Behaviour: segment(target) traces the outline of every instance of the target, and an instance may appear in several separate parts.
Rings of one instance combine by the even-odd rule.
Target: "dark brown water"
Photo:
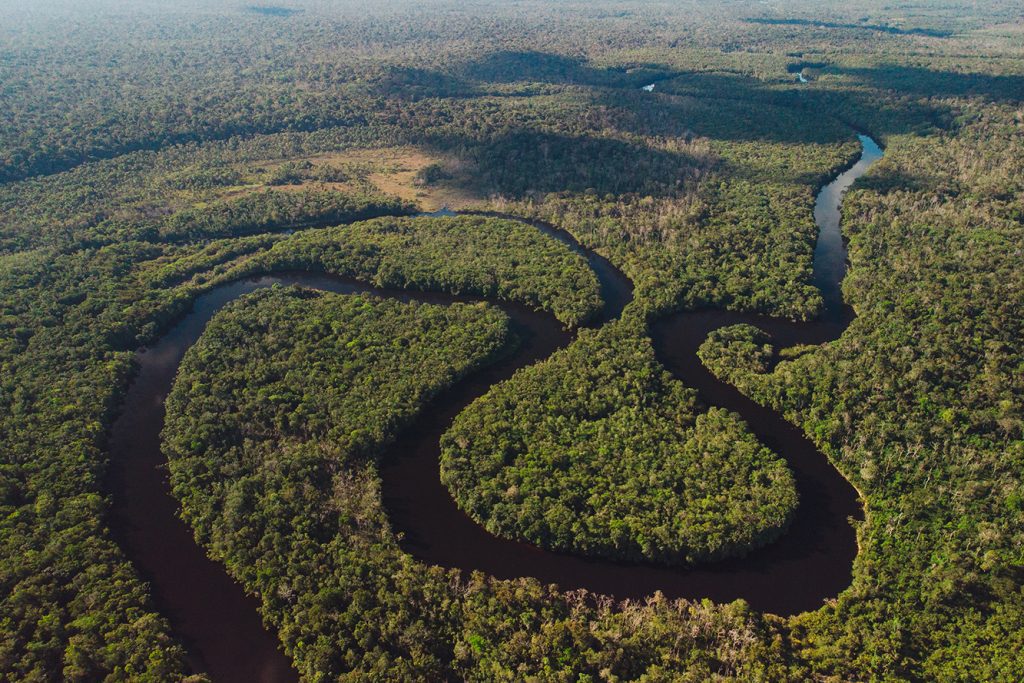
[[[736,410],[763,442],[785,458],[794,471],[801,499],[793,525],[781,540],[744,558],[686,570],[617,563],[546,552],[532,546],[491,536],[457,508],[438,476],[439,438],[457,414],[494,384],[567,344],[572,338],[552,317],[503,303],[522,342],[515,354],[468,377],[440,395],[388,450],[382,470],[384,502],[406,550],[422,561],[468,570],[479,569],[500,578],[530,576],[568,589],[583,588],[621,598],[647,596],[659,590],[670,597],[711,598],[721,602],[743,597],[755,608],[785,615],[815,608],[847,586],[857,545],[848,518],[861,515],[855,491],[798,429],[709,375],[694,354],[710,330],[746,321],[774,334],[776,344],[820,343],[837,337],[853,317],[842,301],[838,285],[845,273],[846,251],[839,233],[838,203],[844,190],[882,153],[875,143],[862,135],[862,160],[821,191],[814,214],[821,231],[815,253],[815,283],[822,291],[827,305],[820,322],[800,324],[760,316],[711,311],[681,313],[654,323],[652,332],[660,359],[688,385],[698,389],[704,402]],[[137,354],[139,370],[110,436],[112,526],[127,554],[151,584],[154,599],[188,649],[194,670],[206,672],[216,681],[290,681],[298,677],[274,636],[260,621],[257,599],[246,595],[219,563],[207,558],[177,514],[178,502],[171,496],[159,436],[163,424],[165,400],[184,352],[196,341],[215,312],[238,296],[275,283],[296,284],[341,293],[361,293],[442,304],[479,298],[378,289],[338,278],[308,273],[285,273],[224,285],[198,298],[192,311],[154,346]],[[617,317],[632,297],[632,283],[606,260],[581,248],[566,233],[534,224],[586,256],[600,280],[606,306],[596,325]]]
[[[846,272],[846,250],[839,229],[841,195],[883,152],[871,139],[861,135],[863,150],[858,162],[821,190],[816,201],[815,218],[819,228],[813,279],[826,304],[819,322],[807,323],[715,310],[678,313],[653,323],[651,332],[659,359],[688,386],[698,389],[703,403],[737,411],[762,442],[784,457],[795,475],[800,504],[789,529],[781,539],[744,557],[686,569],[607,561],[544,551],[528,544],[494,537],[459,510],[438,477],[439,439],[459,412],[498,377],[489,376],[460,385],[444,400],[435,402],[389,452],[383,468],[384,498],[394,528],[404,534],[403,548],[422,561],[465,570],[479,570],[500,578],[530,576],[565,589],[582,588],[620,598],[643,598],[659,590],[668,597],[707,598],[722,602],[743,598],[758,610],[787,615],[814,609],[849,585],[857,546],[851,519],[863,516],[857,493],[799,429],[773,411],[755,403],[709,373],[695,353],[711,331],[729,325],[749,322],[770,333],[779,348],[800,344],[817,344],[836,339],[853,319],[853,311],[842,302],[840,283]],[[627,280],[611,264],[590,254],[591,262],[612,305],[602,319],[616,318],[633,294]]]
[[[185,352],[199,338],[214,313],[240,296],[276,284],[293,284],[336,293],[362,293],[408,301],[414,300],[442,305],[483,300],[476,297],[382,289],[349,280],[316,273],[281,273],[222,285],[196,299],[191,312],[150,348],[137,352],[138,373],[129,388],[121,413],[112,426],[110,441],[112,509],[111,524],[116,538],[149,584],[158,608],[171,622],[174,632],[184,641],[194,670],[208,673],[215,682],[266,683],[297,680],[297,674],[280,648],[276,635],[264,626],[258,612],[259,602],[230,577],[221,563],[208,558],[178,514],[180,505],[172,495],[160,438],[164,420],[164,405]],[[474,375],[471,382],[456,385],[463,391],[483,384],[483,389],[511,375],[514,369],[543,358],[572,338],[554,318],[513,304],[502,304],[522,342],[515,355]],[[456,397],[453,388],[435,404],[439,406]]]

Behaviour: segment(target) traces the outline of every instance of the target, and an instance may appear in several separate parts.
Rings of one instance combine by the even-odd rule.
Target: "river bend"
[[[758,438],[787,461],[795,476],[800,502],[789,530],[779,540],[744,557],[692,568],[672,568],[615,562],[544,551],[531,545],[492,536],[459,510],[439,478],[439,440],[455,416],[490,387],[568,344],[573,339],[552,316],[513,304],[491,301],[509,315],[522,342],[515,353],[459,381],[431,402],[389,448],[382,461],[382,493],[394,530],[402,534],[402,548],[421,561],[464,570],[480,570],[499,578],[530,576],[568,590],[582,588],[620,598],[641,598],[660,591],[670,598],[710,598],[721,603],[743,597],[756,609],[786,615],[816,608],[849,585],[857,547],[850,519],[863,515],[856,492],[798,428],[707,372],[695,352],[711,331],[728,324],[751,323],[772,334],[776,347],[821,343],[838,338],[854,316],[842,299],[840,285],[846,270],[846,251],[839,227],[841,194],[883,153],[874,141],[861,134],[861,159],[820,191],[814,213],[819,230],[814,259],[814,284],[821,290],[825,304],[823,315],[811,324],[718,310],[680,312],[654,322],[650,328],[658,357],[675,376],[698,391],[703,402],[738,412]],[[358,293],[438,304],[483,300],[476,297],[381,289],[347,279],[312,273],[278,273],[222,285],[197,298],[191,311],[151,347],[137,352],[138,371],[110,434],[112,525],[115,536],[150,585],[157,605],[187,647],[194,670],[207,672],[214,681],[295,681],[297,674],[258,614],[259,599],[245,594],[220,564],[208,558],[178,514],[179,503],[172,497],[160,442],[165,402],[182,358],[216,312],[241,295],[275,284],[294,284],[339,293]],[[581,247],[568,233],[540,223],[531,224],[585,256],[599,278],[605,307],[594,326],[616,318],[632,298],[633,284],[606,259]]]

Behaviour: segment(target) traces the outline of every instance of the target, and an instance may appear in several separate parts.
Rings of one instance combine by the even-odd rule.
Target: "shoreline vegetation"
[[[513,382],[509,386],[535,370],[524,371],[522,374],[512,375],[518,369],[528,365],[530,360],[539,360],[553,349],[570,340],[565,336],[553,340],[554,346],[550,346],[550,342],[541,342],[541,349],[548,345],[551,347],[545,353],[538,350],[537,339],[527,343],[524,347],[525,359],[509,359],[506,370],[491,378],[490,381],[468,386],[468,393],[457,390],[445,394],[445,404],[454,403],[454,408],[443,410],[440,414],[430,412],[425,425],[422,420],[417,421],[417,429],[407,428],[411,434],[403,435],[400,441],[395,441],[392,448],[389,444],[392,441],[393,433],[377,432],[378,438],[371,438],[360,445],[341,446],[340,454],[371,450],[376,452],[382,449],[389,454],[382,474],[381,496],[388,504],[395,541],[400,541],[408,531],[418,546],[435,544],[441,537],[455,539],[457,543],[474,548],[474,557],[461,557],[442,551],[438,554],[432,550],[421,556],[422,550],[413,550],[410,553],[421,561],[438,562],[458,570],[465,577],[469,567],[486,566],[488,572],[495,575],[504,575],[505,568],[491,562],[480,565],[482,557],[494,552],[496,557],[506,553],[514,544],[502,546],[502,542],[483,533],[483,538],[480,538],[481,531],[470,522],[459,527],[460,521],[468,522],[461,512],[451,505],[451,513],[455,515],[424,524],[421,522],[409,526],[409,517],[402,517],[403,510],[412,510],[417,520],[429,519],[440,511],[436,507],[451,503],[449,490],[445,489],[439,479],[432,483],[422,477],[433,478],[439,461],[443,466],[444,457],[435,444],[452,420],[463,411],[469,402],[498,382],[499,391],[506,385],[500,382],[511,377]],[[423,259],[417,257],[416,245],[429,244],[436,247],[436,229],[439,225],[448,227],[461,223],[463,227],[474,227],[478,229],[482,226],[500,232],[502,227],[506,232],[516,229],[535,230],[547,238],[555,240],[547,245],[540,245],[534,249],[547,256],[548,253],[555,254],[560,250],[572,250],[578,259],[585,255],[599,277],[602,293],[607,299],[601,316],[606,325],[591,334],[586,333],[577,343],[571,344],[565,352],[572,351],[579,356],[579,348],[583,347],[586,354],[588,352],[596,358],[602,358],[602,366],[615,369],[616,361],[631,358],[627,346],[637,342],[642,347],[646,343],[631,330],[642,319],[633,315],[620,319],[620,314],[629,309],[629,301],[632,298],[633,286],[620,272],[615,271],[614,267],[573,243],[572,239],[542,223],[520,224],[500,216],[463,216],[461,222],[453,219],[421,216],[412,224],[403,225],[402,233],[412,237],[419,233],[418,239],[407,241],[407,249],[401,250],[404,260],[400,262],[407,265],[398,265],[396,272],[415,264],[415,267],[423,267]],[[200,525],[223,524],[227,490],[224,486],[236,481],[236,468],[224,470],[222,475],[205,482],[202,477],[193,476],[181,497],[187,499],[190,494],[198,497],[193,505],[185,500],[186,512],[190,514],[198,510]],[[752,517],[749,507],[744,510],[741,507],[734,513],[715,509],[707,503],[720,501],[723,497],[715,491],[707,497],[707,482],[711,480],[707,475],[694,479],[696,486],[700,486],[706,499],[686,503],[687,507],[682,507],[677,514],[689,515],[691,526],[712,530],[709,536],[696,539],[698,543],[705,539],[715,544],[721,544],[721,530],[734,521],[731,517],[743,515],[749,520]],[[269,419],[275,425],[269,432],[277,436],[271,437],[276,442],[290,439],[282,434],[288,430],[281,426],[289,423],[292,428],[301,430],[300,443],[310,445],[319,441],[317,434],[308,430],[309,424],[314,424],[307,410],[302,410],[301,404],[295,409],[295,403],[299,396],[293,392],[283,396],[276,393],[269,395],[264,390],[257,393],[256,400],[262,401],[261,411],[269,414],[282,410],[287,414],[292,411],[290,418],[279,413],[277,418]],[[218,462],[231,461],[234,452],[233,446],[229,446],[217,439],[207,439],[198,435],[209,434],[211,429],[200,428],[197,431],[184,432],[177,429],[177,433],[188,435],[190,452],[182,455],[180,437],[176,442],[178,447],[172,447],[171,452],[191,464],[188,470],[202,473],[202,470],[218,470]],[[344,227],[341,235],[337,231],[323,230],[314,232],[315,244],[323,247],[311,251],[317,254],[315,259],[303,261],[305,266],[325,267],[335,273],[362,274],[362,279],[367,280],[370,277],[354,265],[358,261],[339,260],[336,255],[339,246],[344,254],[345,245],[350,239],[345,232],[353,233],[353,237],[360,234],[358,224]],[[259,583],[245,570],[232,570],[232,573],[244,581],[249,590],[257,595],[266,595],[267,591],[271,591],[266,582],[282,581],[289,569],[283,565],[279,557],[282,553],[289,555],[291,553],[280,548],[281,544],[288,546],[301,541],[302,533],[287,533],[274,548],[264,548],[258,555],[268,555],[262,559],[254,555],[245,560],[246,566],[254,564],[267,566]],[[166,535],[166,531],[158,530],[161,525],[174,526],[175,519],[167,519],[162,522],[142,509],[134,513],[144,518],[145,523],[154,527],[143,532],[143,537],[132,548],[133,557],[141,566],[151,567],[155,587],[160,594],[173,592],[179,580],[183,580],[183,569],[175,575],[166,575],[161,565],[153,564],[154,551],[143,550],[146,539]],[[322,372],[314,373],[302,366],[311,359],[303,352],[289,355],[283,366],[281,358],[275,358],[272,343],[269,345],[270,357],[261,357],[261,344],[249,344],[250,353],[256,354],[246,361],[246,368],[233,372],[233,377],[273,365],[279,369],[271,373],[271,377],[301,377],[322,374],[325,369],[323,362],[313,362],[313,367]],[[176,332],[167,334],[171,346],[165,348],[165,341],[163,338],[155,349],[155,358],[170,358],[166,369],[166,386],[157,385],[149,391],[171,392],[172,375],[177,367],[177,360],[174,360],[173,349],[177,348],[178,357],[198,338],[203,330],[190,319],[197,315],[203,322],[217,311],[217,308],[209,308],[205,302],[194,314],[187,317],[179,325],[181,329],[193,330],[190,341],[180,340]],[[706,460],[710,443],[707,429],[701,430],[701,425],[713,424],[713,429],[720,431],[723,424],[733,434],[743,434],[741,425],[726,411],[714,409],[705,415],[695,415],[695,412],[689,410],[695,407],[692,390],[679,406],[685,410],[678,417],[696,423],[694,433],[699,437],[692,440],[697,442],[698,449],[703,449]],[[313,287],[324,287],[332,291],[360,293],[370,291],[385,297],[398,297],[398,300],[407,300],[408,297],[426,296],[428,301],[446,301],[443,297],[420,294],[404,294],[410,290],[370,290],[353,282],[347,282],[343,280],[324,280],[314,275],[286,275],[286,282],[313,283]],[[812,572],[838,573],[837,590],[842,587],[847,565],[851,556],[845,554],[841,537],[843,535],[843,528],[830,528],[828,534],[840,543],[828,553],[823,554],[821,563],[810,568]],[[236,607],[239,610],[235,615],[217,609],[216,614],[204,613],[202,608],[187,620],[183,613],[178,617],[185,623],[186,621],[209,623],[211,620],[227,620],[226,623],[218,627],[220,631],[237,631],[241,623],[250,621],[254,606],[243,605]],[[235,675],[231,672],[239,668],[231,665],[225,646],[213,646],[207,640],[199,639],[204,655],[218,678]],[[704,584],[695,594],[692,586],[687,588],[686,577],[660,577],[660,581],[656,575],[643,580],[656,591],[658,588],[677,595],[680,590],[683,595],[707,595],[711,588]],[[219,543],[208,538],[196,538],[202,544],[233,567],[246,552],[231,545],[234,533],[229,530]],[[232,297],[246,292],[251,287],[260,287],[272,280],[265,279],[247,285],[243,281],[228,282],[212,291],[202,298],[230,302]],[[724,576],[721,589],[714,589],[715,591],[724,590],[728,594],[748,597],[760,604],[777,604],[773,602],[764,602],[764,596],[751,592],[754,589],[743,579],[743,573],[730,580]],[[631,382],[646,375],[652,378],[658,378],[653,355],[648,348],[645,368],[630,365],[630,360],[625,365],[617,364],[618,369],[626,368],[627,372],[621,376]],[[219,412],[206,410],[201,406],[198,413],[187,403],[171,400],[171,424],[189,423],[196,420],[181,419],[179,413],[207,417]],[[396,495],[396,483],[398,483],[398,478],[418,482],[413,485],[423,491],[424,487],[434,487],[440,499],[420,496]],[[263,612],[272,623],[278,624],[295,611],[290,607],[263,600]],[[530,336],[548,337],[551,331],[545,332],[544,325],[538,325],[537,318],[523,317],[523,311],[513,312],[518,327],[530,330]],[[210,564],[209,567],[203,563],[202,557],[193,561],[196,567],[190,570],[196,573],[186,583],[197,586],[217,578],[202,575],[209,571],[218,572],[218,565]],[[271,506],[266,503],[251,503],[248,507],[266,511],[267,522],[281,529],[290,527],[284,519],[281,518],[278,506]],[[658,513],[658,508],[665,503],[644,495],[630,497],[640,514]],[[746,553],[756,545],[760,545],[767,539],[740,539],[738,549],[736,543],[723,551],[720,545],[713,552],[722,554],[738,552]],[[787,490],[785,484],[767,487],[760,494],[762,503],[769,495],[788,495],[793,502],[797,498],[791,478]],[[516,566],[523,566],[524,562],[528,564],[527,574],[546,575],[546,569],[537,562],[538,556],[525,557],[512,562]],[[331,388],[342,395],[349,394],[344,381],[355,381],[358,375],[344,374],[331,382]],[[564,368],[559,368],[558,354],[536,368],[542,375],[554,369],[556,375],[564,374]],[[723,462],[724,469],[729,469],[730,466],[749,467],[749,462],[737,461],[737,451],[733,446]],[[799,436],[795,438],[792,435],[776,442],[780,444],[787,457],[792,457],[787,452],[801,446]],[[350,542],[359,535],[359,531],[343,523],[335,531],[337,538],[348,538]],[[633,552],[628,545],[630,532],[645,533],[645,526],[637,525],[633,529],[626,529],[626,535],[619,538],[628,542],[615,550],[626,553]],[[635,464],[650,471],[649,458],[642,448],[632,460]],[[629,404],[633,400],[622,392],[622,387],[616,385],[617,380],[610,381],[616,399]],[[302,513],[303,518],[319,518],[321,513],[317,513],[314,500],[303,504],[307,509]],[[845,495],[843,491],[835,488],[834,482],[829,483],[828,476],[823,479],[818,474],[815,480],[832,490],[838,499]],[[144,357],[143,376],[152,375],[159,366],[153,364],[160,361]],[[569,570],[569,573],[561,572],[555,583],[581,581],[579,575]],[[788,522],[793,506],[783,511],[785,518],[774,528],[768,529],[767,535],[774,535]],[[823,508],[809,511],[805,504],[801,524],[806,527],[806,521],[824,512]],[[760,456],[774,458],[749,435],[745,435],[746,444],[761,450]],[[192,556],[196,548],[187,541],[181,540],[183,547],[177,548],[180,555]],[[774,476],[789,477],[784,465],[775,458],[773,463],[776,471]],[[216,382],[216,376],[199,380],[200,393],[206,392],[212,382]],[[815,523],[820,526],[829,515],[842,526],[846,516],[829,513]],[[137,414],[118,424],[151,423]],[[152,437],[135,434],[134,438],[159,444],[159,434],[153,433]],[[267,326],[265,314],[256,315],[255,331]],[[636,568],[625,567],[625,572],[633,577],[626,577],[635,583],[640,578]],[[778,580],[786,581],[784,575],[771,574],[775,592],[781,589]],[[438,283],[441,289],[461,283],[461,278],[452,279],[450,273],[446,281],[449,285]],[[604,347],[610,339],[625,339],[627,344],[612,344],[611,354]],[[656,383],[641,388],[641,393],[659,394]],[[659,540],[672,542],[672,532],[662,529],[659,533]],[[793,563],[786,563],[784,553],[781,559],[782,570],[793,574]],[[237,438],[252,427],[241,427],[227,432]],[[785,600],[777,603],[781,610],[796,610],[792,603]],[[808,475],[805,466],[799,464],[799,459],[790,461],[803,476]],[[473,260],[461,261],[460,266],[471,271],[477,266]],[[809,597],[811,605],[821,598],[821,594],[813,588]],[[159,445],[155,445],[153,454],[154,462],[162,462]],[[162,484],[157,480],[150,483],[156,495],[160,495]],[[306,653],[292,652],[301,659],[298,666],[305,669]],[[658,419],[666,415],[657,416],[658,411],[647,411],[648,417],[654,418],[653,424],[658,425]],[[812,449],[807,455],[814,461],[824,461],[820,453],[813,453]],[[362,566],[360,562],[365,562],[367,558],[356,560],[354,557],[346,562],[354,562],[354,567],[348,567],[348,570]],[[333,656],[330,649],[318,648],[318,656]],[[386,388],[379,379],[372,380],[376,389]],[[805,538],[807,531],[804,529],[790,540]],[[666,549],[648,545],[643,549],[649,553],[652,548],[664,552]],[[208,350],[203,344],[200,352],[205,352],[205,357],[217,352]],[[124,440],[123,429],[116,430],[116,439]],[[593,484],[586,479],[594,479],[600,483],[600,477],[584,477],[585,485]],[[392,412],[391,418],[401,420],[400,411]],[[257,627],[251,637],[260,637],[263,632]],[[600,424],[607,416],[598,416],[593,424]],[[664,373],[658,379],[663,382],[672,380]],[[643,366],[643,354],[632,356],[633,360],[640,360]],[[332,563],[327,558],[315,560],[322,564]],[[401,356],[401,345],[391,350]],[[669,550],[675,557],[672,558],[678,562],[678,551]],[[755,477],[764,478],[764,472],[755,472]],[[588,579],[588,587],[591,587],[590,581],[601,581],[595,577]],[[404,452],[411,450],[418,455],[412,457]],[[253,411],[243,411],[248,417],[256,414]],[[828,558],[835,556],[837,562],[829,563]],[[240,303],[228,309],[228,316]],[[741,499],[738,506],[750,505]],[[274,654],[272,649],[264,653],[268,656]],[[155,416],[156,423],[162,420],[162,416]],[[353,365],[348,362],[343,366],[350,369]],[[522,420],[513,417],[513,422],[522,423]],[[167,430],[173,440],[174,430]],[[367,354],[371,356],[376,352],[368,349]],[[720,439],[721,433],[714,434],[714,438]],[[663,423],[671,427],[673,420]],[[573,412],[580,413],[580,407],[573,409]],[[233,389],[241,390],[237,382]],[[683,388],[678,382],[675,383],[676,388]],[[143,398],[142,403],[147,403],[152,401]],[[720,481],[731,478],[727,474]],[[338,442],[337,434],[331,441]],[[220,321],[221,317],[214,316],[215,321]],[[294,264],[286,263],[286,267],[293,267]],[[691,542],[694,537],[683,538]],[[237,347],[238,344],[228,344],[230,347]],[[699,463],[707,468],[707,462]],[[635,521],[639,515],[631,515]],[[217,548],[223,548],[223,556]],[[232,528],[238,524],[227,524]],[[482,252],[476,252],[477,259]],[[583,266],[578,260],[577,267]],[[336,335],[340,330],[335,326]],[[827,228],[822,224],[822,232]],[[293,335],[288,335],[288,339],[293,339]],[[194,380],[190,385],[197,386]],[[197,469],[196,464],[204,467]],[[300,392],[309,395],[308,391]],[[272,266],[265,270],[273,270]],[[243,544],[248,548],[251,544]],[[701,586],[697,578],[697,586]],[[267,423],[267,418],[261,422]],[[536,581],[531,579],[521,581]],[[722,593],[712,593],[714,596]],[[700,441],[706,442],[701,446]],[[402,549],[409,549],[402,545]],[[662,558],[649,558],[649,559],[662,559]],[[272,342],[276,337],[271,337]],[[844,510],[848,508],[840,506]]]
[[[528,581],[497,581],[477,573],[460,582],[447,570],[414,562],[391,535],[372,467],[332,470],[328,488],[302,487],[300,479],[340,455],[330,444],[249,450],[279,509],[329,501],[326,517],[288,524],[308,535],[294,555],[270,555],[274,568],[252,567],[273,613],[302,615],[275,624],[305,678],[513,680],[1015,680],[1022,662],[1024,483],[1024,285],[1020,269],[1024,186],[1020,7],[1007,0],[993,0],[966,14],[958,2],[825,4],[799,0],[778,15],[714,3],[616,5],[602,1],[566,14],[538,2],[433,12],[411,3],[390,4],[387,14],[348,2],[288,4],[302,12],[254,11],[224,2],[139,12],[100,1],[48,0],[7,9],[0,33],[6,68],[0,99],[0,662],[0,676],[17,680],[182,680],[197,670],[147,585],[110,532],[108,432],[132,378],[134,350],[157,339],[203,292],[265,269],[330,262],[387,286],[477,289],[554,313],[568,330],[599,316],[599,283],[579,260],[528,229],[458,218],[432,223],[392,216],[447,205],[548,221],[605,257],[637,284],[621,323],[639,327],[671,311],[713,308],[807,320],[822,306],[812,283],[814,191],[850,159],[857,145],[847,126],[873,133],[887,154],[845,197],[842,228],[851,262],[842,292],[858,316],[834,343],[790,349],[767,365],[770,340],[741,329],[722,330],[700,351],[709,369],[799,428],[854,487],[866,505],[850,587],[815,610],[782,619],[744,604],[653,597],[618,605]],[[685,401],[693,387],[673,388],[643,356],[644,333],[607,363],[643,377],[595,381],[595,397],[618,388],[652,410]],[[345,522],[358,532],[331,546],[332,589],[316,585],[321,526]],[[550,395],[576,388],[578,373],[602,358],[580,346],[580,361]],[[806,84],[793,81],[793,64],[813,69]],[[236,513],[254,500],[238,494]]]
[[[544,548],[618,560],[685,564],[743,555],[783,534],[798,501],[791,474],[781,458],[758,443],[736,415],[717,408],[705,413],[694,393],[659,366],[649,340],[622,323],[613,323],[595,332],[583,335],[573,345],[492,390],[460,415],[442,440],[441,477],[462,509],[496,535],[526,540]]]

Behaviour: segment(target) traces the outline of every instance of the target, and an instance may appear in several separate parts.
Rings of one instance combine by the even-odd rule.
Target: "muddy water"
[[[836,339],[852,318],[852,311],[842,303],[839,284],[845,272],[846,252],[839,231],[838,203],[844,190],[882,153],[872,140],[861,135],[864,148],[861,160],[820,192],[815,212],[820,234],[815,254],[815,281],[827,303],[819,322],[800,324],[757,316],[714,311],[684,312],[656,322],[651,329],[658,355],[675,375],[699,390],[703,401],[737,411],[764,442],[788,461],[796,477],[801,502],[790,531],[779,541],[748,556],[699,568],[675,569],[617,563],[546,552],[532,546],[493,537],[460,512],[438,478],[439,439],[457,413],[490,387],[567,344],[572,338],[552,317],[501,302],[522,342],[515,354],[466,378],[439,396],[388,450],[382,470],[384,500],[395,529],[403,534],[403,547],[420,560],[465,570],[479,569],[501,578],[532,576],[568,589],[583,588],[621,598],[648,596],[658,589],[669,597],[710,598],[721,602],[743,597],[755,608],[785,615],[815,608],[848,585],[856,544],[848,518],[861,515],[855,491],[796,428],[712,377],[697,360],[694,352],[709,332],[720,326],[749,321],[772,333],[779,346]],[[378,289],[343,279],[307,273],[284,273],[223,285],[198,298],[192,310],[154,346],[137,354],[139,370],[110,436],[112,527],[129,557],[150,582],[155,601],[189,651],[194,669],[208,673],[214,681],[289,681],[298,677],[258,614],[258,603],[227,575],[222,564],[209,559],[177,516],[178,505],[171,495],[159,439],[166,400],[182,357],[220,307],[244,294],[276,283],[301,285],[333,292],[360,293],[440,304],[479,298]],[[599,278],[607,307],[594,325],[616,318],[632,297],[632,283],[606,260],[580,247],[569,235],[540,223],[534,226],[568,244],[586,257]]]

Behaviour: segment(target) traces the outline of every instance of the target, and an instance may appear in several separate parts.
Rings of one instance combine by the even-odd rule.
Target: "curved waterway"
[[[857,544],[849,519],[862,515],[856,492],[797,428],[709,374],[694,354],[709,332],[724,325],[751,323],[771,333],[777,346],[820,343],[837,338],[853,318],[852,310],[843,303],[839,286],[846,270],[846,251],[839,229],[839,204],[843,192],[883,153],[871,139],[863,135],[861,160],[820,191],[814,213],[820,231],[814,258],[814,280],[825,300],[824,313],[816,323],[796,323],[768,317],[712,310],[679,313],[653,323],[652,334],[659,358],[684,383],[699,390],[703,402],[737,411],[763,443],[785,458],[794,472],[801,501],[789,531],[778,541],[744,557],[695,568],[670,568],[614,562],[547,552],[533,546],[492,536],[459,510],[438,477],[439,439],[456,415],[490,387],[568,344],[572,338],[553,317],[513,304],[492,301],[509,315],[521,342],[514,354],[469,376],[440,394],[387,451],[381,468],[384,503],[405,550],[422,561],[465,570],[481,570],[499,578],[530,576],[566,589],[582,588],[620,598],[640,598],[661,590],[667,597],[708,598],[722,602],[744,597],[755,609],[786,615],[816,608],[848,585]],[[138,370],[110,435],[112,519],[115,536],[151,586],[154,600],[188,650],[193,669],[208,673],[214,681],[278,682],[296,680],[297,674],[258,614],[258,603],[195,543],[191,530],[178,518],[179,505],[171,494],[160,442],[165,402],[182,357],[220,308],[242,295],[275,284],[294,284],[337,293],[358,293],[438,304],[483,300],[477,297],[382,289],[338,277],[309,273],[279,273],[223,285],[197,298],[191,311],[153,346],[137,353]],[[632,283],[605,259],[585,249],[565,232],[540,223],[531,223],[586,257],[599,279],[606,306],[593,326],[617,318],[632,297]]]

